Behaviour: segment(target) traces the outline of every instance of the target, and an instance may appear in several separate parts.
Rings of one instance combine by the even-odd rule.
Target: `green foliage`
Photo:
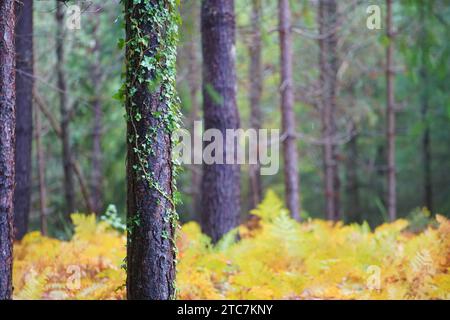
[[[101,220],[106,222],[110,224],[113,228],[119,231],[123,232],[126,230],[126,226],[122,221],[121,217],[118,215],[117,210],[115,205],[111,204],[107,207],[107,208],[106,212],[100,218]]]

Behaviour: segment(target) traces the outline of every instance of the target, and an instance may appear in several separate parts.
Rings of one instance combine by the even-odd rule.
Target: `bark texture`
[[[281,59],[280,63],[281,67],[281,86],[280,84],[281,98],[282,126],[284,139],[283,144],[284,168],[285,189],[286,205],[292,216],[295,220],[300,220],[300,201],[299,194],[300,192],[298,168],[298,155],[295,134],[295,114],[293,109],[294,105],[292,68],[293,64],[292,38],[291,21],[291,13],[289,4],[289,0],[279,0],[278,4],[279,10],[279,32],[281,55]]]
[[[251,29],[251,35],[249,48],[250,60],[249,76],[250,90],[250,107],[251,111],[250,118],[250,127],[257,130],[261,129],[262,115],[261,109],[262,77],[261,44],[261,19],[262,11],[261,0],[252,0]],[[249,180],[250,199],[249,210],[254,208],[262,201],[262,186],[259,160],[257,165],[249,165]]]
[[[235,66],[235,17],[233,0],[202,0],[201,17],[202,49],[203,55],[203,82],[202,89],[203,95],[204,127],[205,131],[212,128],[219,130],[225,138],[226,129],[237,129],[239,125],[239,116],[236,104],[236,94],[237,88]],[[202,203],[201,224],[203,232],[210,236],[215,244],[223,235],[238,225],[240,213],[240,169],[238,164],[204,164],[202,180]],[[228,151],[224,147],[224,160]]]
[[[24,0],[17,3],[15,8],[16,18],[15,34],[16,48],[16,129],[15,180],[14,203],[14,218],[15,238],[18,240],[22,239],[28,229],[31,195],[31,169],[33,124],[32,113],[33,89],[33,0]]]
[[[128,222],[127,269],[127,299],[140,299],[163,300],[175,298],[175,250],[173,240],[176,227],[171,218],[174,209],[171,149],[171,137],[167,130],[164,118],[156,114],[166,115],[169,111],[169,99],[159,87],[153,88],[149,85],[154,79],[154,74],[148,71],[142,76],[148,81],[136,82],[136,75],[141,68],[141,52],[136,43],[130,40],[147,35],[149,40],[144,51],[147,57],[155,57],[159,46],[158,35],[162,38],[172,22],[163,20],[159,25],[149,21],[148,7],[157,10],[168,5],[166,1],[157,0],[149,1],[146,8],[143,4],[134,4],[133,0],[125,0],[127,46],[126,50],[127,62],[127,85],[136,89],[135,94],[130,94],[135,89],[128,89],[126,103],[128,123],[127,132],[128,149],[127,156],[127,206]],[[142,167],[152,175],[152,182],[142,177]],[[151,147],[151,153],[135,151],[144,145]],[[139,33],[133,25],[133,20],[138,22]],[[138,122],[135,117],[138,112],[142,116]]]
[[[14,163],[15,143],[15,47],[14,38],[15,16],[14,10],[15,6],[15,0],[2,0],[0,4],[0,110],[0,221],[0,300],[11,299],[12,293],[12,267],[13,257],[12,253],[13,247],[13,205],[14,175],[15,167]]]
[[[392,18],[392,0],[386,0],[387,7],[386,24],[386,31],[388,39],[388,45],[386,51],[386,72],[387,94],[386,100],[387,106],[386,116],[387,120],[386,132],[387,142],[387,175],[388,179],[387,184],[387,204],[389,219],[392,221],[396,219],[397,212],[396,211],[397,207],[396,202],[396,169],[395,156],[396,150],[395,146],[396,132],[396,119],[395,108],[394,85],[394,77],[393,62],[394,50],[393,46],[394,36]]]
[[[337,42],[337,2],[334,0],[319,0],[319,16],[318,14],[320,37],[319,41],[320,51],[320,79],[321,97],[319,105],[321,115],[323,147],[324,179],[325,200],[327,219],[337,221],[340,217],[340,184],[338,172],[338,152],[336,144],[334,142],[337,133],[336,122],[336,97],[337,75],[337,54],[336,50]]]
[[[68,219],[69,219],[69,215],[75,211],[75,201],[74,178],[72,163],[72,156],[70,140],[69,115],[69,111],[66,80],[64,68],[64,32],[65,28],[64,11],[64,3],[57,1],[55,15],[57,24],[56,37],[56,52],[57,60],[56,64],[57,80],[57,84],[59,97],[60,117],[60,124],[62,148],[62,159],[64,179],[63,184],[66,206],[65,212]]]

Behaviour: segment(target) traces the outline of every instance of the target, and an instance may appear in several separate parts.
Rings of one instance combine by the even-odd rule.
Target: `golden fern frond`
[[[42,299],[45,292],[48,279],[48,273],[44,271],[44,272],[39,275],[32,269],[29,273],[25,278],[25,285],[20,291],[15,294],[14,299],[19,300],[33,300]]]

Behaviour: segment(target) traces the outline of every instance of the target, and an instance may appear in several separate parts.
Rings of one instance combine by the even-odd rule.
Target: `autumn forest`
[[[0,300],[411,300],[450,300],[450,55],[450,3],[446,0],[109,0],[0,0]],[[271,312],[268,304],[245,310],[245,314]]]

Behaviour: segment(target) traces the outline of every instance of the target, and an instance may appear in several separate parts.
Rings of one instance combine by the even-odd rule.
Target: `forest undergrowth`
[[[412,232],[406,219],[381,225],[372,231],[366,223],[346,225],[315,219],[298,223],[289,217],[280,200],[273,192],[269,191],[264,200],[252,213],[252,218],[213,246],[207,236],[203,235],[198,224],[190,221],[181,228],[178,237],[178,265],[177,286],[179,299],[450,299],[450,220],[437,214],[432,224],[420,232]],[[123,263],[126,252],[126,237],[118,220],[106,219],[98,221],[94,215],[73,214],[74,236],[70,241],[63,241],[42,236],[39,232],[32,232],[14,246],[14,299],[124,299],[126,295],[125,289],[126,273]],[[240,235],[240,241],[236,242],[236,230]]]

